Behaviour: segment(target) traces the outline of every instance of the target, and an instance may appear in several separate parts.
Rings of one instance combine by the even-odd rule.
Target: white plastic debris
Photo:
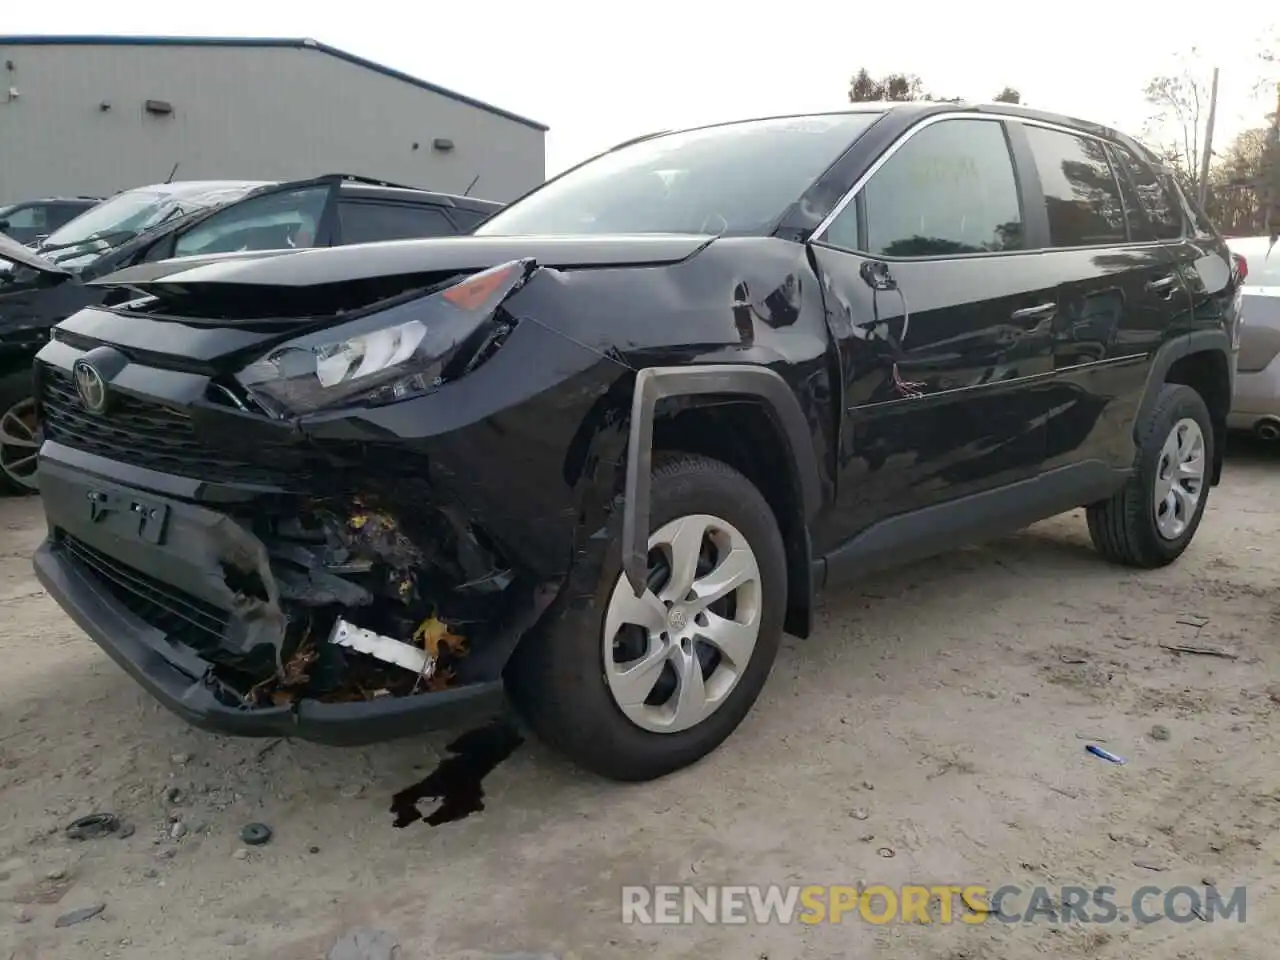
[[[360,652],[411,671],[424,679],[430,679],[435,670],[435,660],[423,650],[415,646],[355,625],[338,617],[329,635],[329,642]]]

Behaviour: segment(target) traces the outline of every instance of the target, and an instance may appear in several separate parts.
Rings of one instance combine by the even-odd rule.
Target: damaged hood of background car
[[[516,259],[532,258],[544,266],[560,268],[614,267],[674,264],[691,256],[716,239],[711,235],[646,234],[595,236],[465,236],[395,241],[326,248],[277,250],[172,259],[130,267],[93,281],[95,285],[132,288],[144,294],[201,285],[284,287],[311,287],[385,277],[475,271]]]
[[[0,261],[6,261],[30,268],[45,274],[64,277],[72,275],[72,271],[59,265],[44,257],[31,248],[23,245],[4,234],[0,234]]]

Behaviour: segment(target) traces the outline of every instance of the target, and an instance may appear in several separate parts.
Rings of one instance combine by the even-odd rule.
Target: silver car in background
[[[1243,321],[1233,400],[1228,422],[1229,429],[1250,430],[1264,440],[1280,440],[1280,241],[1273,248],[1267,236],[1228,239],[1227,243],[1233,254],[1244,261],[1241,267],[1246,276],[1243,288]]]

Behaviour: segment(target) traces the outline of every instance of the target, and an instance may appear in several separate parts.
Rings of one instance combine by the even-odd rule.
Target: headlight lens
[[[348,325],[351,335],[335,341],[333,329],[286,343],[244,369],[237,377],[243,386],[266,406],[298,415],[355,402],[371,405],[395,402],[430,391],[467,371],[508,326],[498,321],[498,309],[504,300],[526,282],[535,267],[533,260],[519,260],[496,266],[426,296],[403,302]]]

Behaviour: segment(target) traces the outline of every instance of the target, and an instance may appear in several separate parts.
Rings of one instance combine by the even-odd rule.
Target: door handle
[[[1151,292],[1161,293],[1170,291],[1176,283],[1177,279],[1175,275],[1167,275],[1147,283],[1146,289]]]
[[[1011,319],[1015,321],[1038,321],[1051,316],[1057,311],[1057,302],[1048,302],[1037,305],[1016,310],[1012,312]]]

